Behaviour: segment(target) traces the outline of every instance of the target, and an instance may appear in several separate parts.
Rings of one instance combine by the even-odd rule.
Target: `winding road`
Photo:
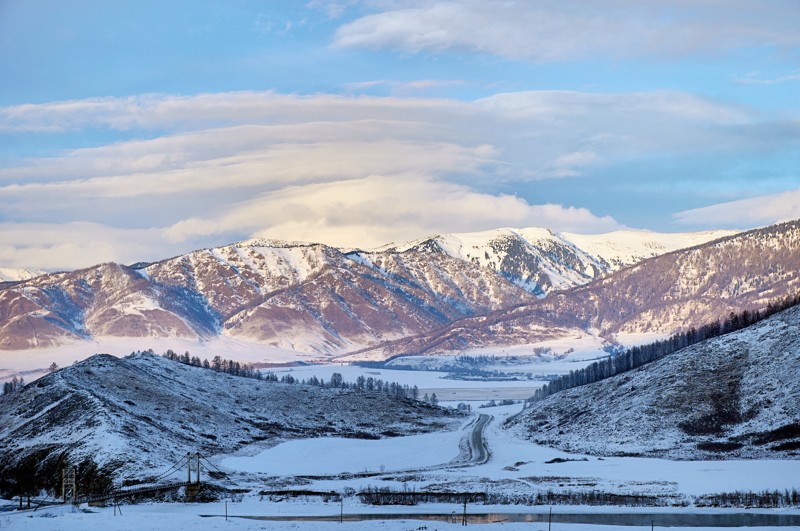
[[[486,442],[483,436],[485,428],[494,417],[490,415],[481,413],[474,424],[472,430],[467,437],[467,441],[470,452],[470,459],[466,465],[477,465],[484,464],[489,461],[490,455]]]

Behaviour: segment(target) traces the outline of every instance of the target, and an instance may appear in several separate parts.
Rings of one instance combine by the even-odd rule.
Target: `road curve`
[[[470,452],[470,458],[467,465],[477,465],[484,464],[489,461],[490,455],[487,444],[484,438],[484,432],[485,428],[494,417],[490,415],[481,413],[473,426],[471,433],[468,435],[467,440]]]

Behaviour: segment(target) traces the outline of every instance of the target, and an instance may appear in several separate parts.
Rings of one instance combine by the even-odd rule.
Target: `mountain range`
[[[722,232],[664,234],[627,231],[598,235],[557,234],[544,229],[503,229],[479,233],[445,235],[371,250],[339,249],[320,244],[256,240],[191,253],[156,262],[129,266],[108,263],[76,271],[45,274],[27,280],[0,284],[0,349],[18,350],[107,338],[184,338],[197,341],[223,336],[248,340],[277,348],[362,359],[382,359],[399,354],[426,354],[482,347],[533,343],[581,332],[591,333],[612,344],[635,334],[664,334],[725,317],[732,311],[762,307],[797,291],[800,240],[796,221],[742,233]]]

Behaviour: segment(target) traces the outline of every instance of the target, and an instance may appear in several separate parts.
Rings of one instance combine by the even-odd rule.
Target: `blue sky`
[[[100,262],[151,260],[251,237],[314,241],[346,246],[372,246],[445,232],[479,231],[498,227],[546,226],[556,231],[601,232],[629,228],[672,232],[721,228],[750,228],[800,216],[800,5],[795,1],[692,0],[640,1],[387,0],[227,1],[0,0],[0,268],[72,269]]]

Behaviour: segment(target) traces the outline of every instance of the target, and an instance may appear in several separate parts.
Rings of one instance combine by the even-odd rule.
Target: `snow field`
[[[423,468],[446,463],[458,456],[459,442],[463,433],[459,431],[455,431],[376,440],[350,439],[331,437],[294,440],[283,443],[252,456],[233,456],[222,459],[220,463],[223,468],[240,472],[258,473],[287,476],[296,475],[313,475],[386,471]]]

